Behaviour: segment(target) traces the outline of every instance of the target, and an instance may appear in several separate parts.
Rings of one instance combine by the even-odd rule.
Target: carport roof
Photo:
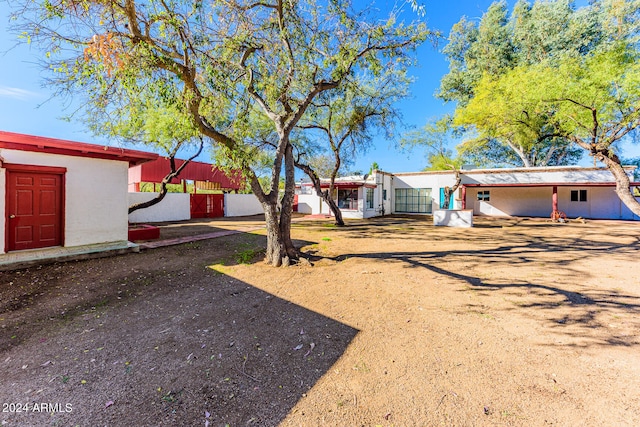
[[[115,147],[84,143],[52,138],[30,135],[10,132],[0,131],[0,148],[19,150],[71,156],[95,158],[118,161],[125,161],[129,163],[129,166],[135,166],[158,158],[159,154]]]

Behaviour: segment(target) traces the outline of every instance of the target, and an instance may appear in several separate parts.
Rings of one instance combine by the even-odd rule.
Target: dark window
[[[353,210],[358,210],[358,188],[352,188],[350,189],[338,189],[338,193],[337,204],[340,209]]]
[[[486,201],[486,202],[490,201],[490,192],[489,190],[486,190],[482,191],[478,191],[477,196],[477,200],[482,201]]]
[[[386,202],[387,198],[387,190],[385,189],[383,189],[383,200],[385,200]]]
[[[570,200],[573,202],[586,202],[587,200],[587,190],[571,190],[570,195]]]

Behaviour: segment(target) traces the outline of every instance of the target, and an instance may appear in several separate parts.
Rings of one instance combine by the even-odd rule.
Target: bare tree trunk
[[[624,205],[628,207],[635,215],[640,216],[640,204],[633,195],[630,184],[629,178],[621,164],[619,158],[615,155],[610,157],[602,154],[597,154],[593,157],[603,162],[612,173],[616,182],[616,193]]]
[[[317,196],[321,198],[329,207],[334,216],[336,225],[341,226],[345,225],[340,209],[331,196],[332,188],[323,191],[321,187],[321,181],[313,169],[309,165],[296,161],[295,165],[309,176],[314,187]]]
[[[267,238],[267,243],[265,257],[265,262],[273,266],[278,267],[284,264],[287,265],[285,246],[281,236],[280,225],[278,218],[278,213],[276,204],[262,204],[265,211],[265,218]]]
[[[456,183],[451,187],[445,186],[444,193],[444,209],[449,209],[451,197],[459,187],[461,183],[461,178],[460,174],[458,170],[455,166],[450,164],[449,166],[453,169],[456,177]],[[441,209],[443,208],[441,205]]]
[[[340,208],[337,205],[335,201],[331,196],[332,192],[331,187],[329,190],[325,190],[322,195],[323,200],[326,202],[333,214],[335,219],[335,225],[340,226],[345,226],[345,225]]]
[[[283,219],[278,211],[278,193],[279,173],[282,163],[282,154],[276,153],[276,157],[274,161],[274,167],[272,170],[272,181],[269,193],[265,193],[252,169],[247,167],[244,172],[249,175],[251,189],[260,202],[263,208],[265,216],[266,232],[267,242],[264,262],[276,267],[289,265],[290,259],[287,254],[286,245],[293,247],[289,236],[287,244],[281,229],[281,223]]]
[[[284,156],[285,166],[285,190],[281,208],[279,229],[286,254],[291,260],[298,258],[298,252],[294,246],[291,237],[291,223],[293,208],[293,204],[295,196],[295,168],[293,154],[293,148],[291,144],[287,143]]]

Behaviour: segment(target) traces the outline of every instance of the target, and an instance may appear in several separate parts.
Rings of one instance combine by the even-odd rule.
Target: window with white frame
[[[337,204],[340,209],[353,210],[358,210],[358,188],[345,188],[343,189],[338,189],[337,196]]]
[[[432,199],[431,194],[432,190],[429,188],[407,188],[403,189],[395,189],[395,212],[414,213],[432,213]]]
[[[374,207],[374,189],[372,188],[366,188],[366,209],[373,209]]]
[[[484,201],[489,202],[490,200],[490,191],[488,190],[481,190],[483,191],[478,191],[477,196],[477,200],[480,201]]]
[[[587,191],[586,189],[584,190],[571,190],[570,194],[570,198],[571,202],[587,202]]]

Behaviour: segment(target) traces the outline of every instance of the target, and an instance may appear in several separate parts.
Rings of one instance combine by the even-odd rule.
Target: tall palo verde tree
[[[264,208],[267,231],[266,261],[275,266],[287,264],[298,255],[289,235],[294,194],[294,158],[290,135],[314,99],[321,93],[338,88],[346,78],[362,68],[384,67],[386,62],[408,55],[429,34],[424,25],[403,25],[397,22],[395,12],[383,20],[373,19],[366,11],[355,12],[348,1],[220,0],[126,0],[114,1],[92,0],[11,0],[15,9],[16,29],[45,51],[48,65],[54,73],[52,80],[61,93],[83,98],[86,113],[98,115],[106,111],[113,112],[112,99],[135,102],[141,92],[150,91],[162,98],[168,88],[182,114],[188,115],[198,132],[212,140],[233,166],[241,170]],[[273,160],[271,186],[263,190],[252,166],[257,149],[254,122],[259,121],[268,123],[277,138],[271,151]],[[286,172],[282,209],[278,211],[280,172]]]

